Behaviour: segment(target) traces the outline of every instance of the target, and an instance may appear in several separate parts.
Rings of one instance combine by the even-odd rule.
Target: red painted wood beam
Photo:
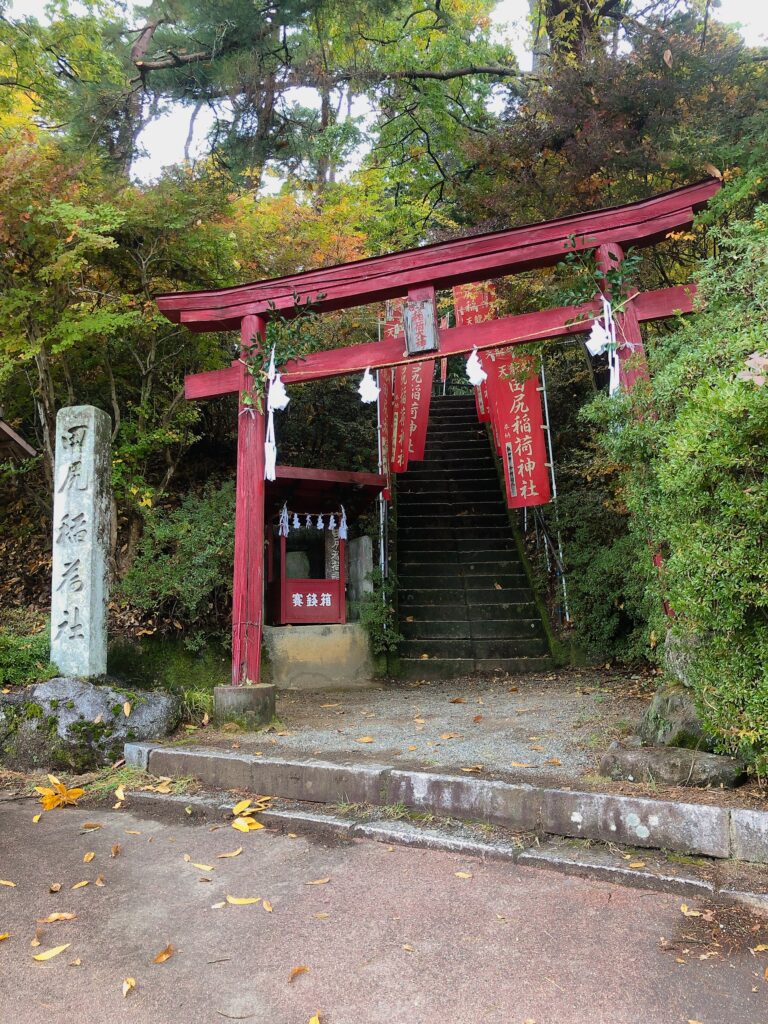
[[[243,392],[250,392],[252,379],[244,363],[238,362],[234,366],[238,374],[234,389],[240,396],[239,404],[233,590],[232,636],[232,686],[259,682],[263,620],[264,521],[264,459],[265,417],[255,407],[242,403]],[[263,318],[250,316],[243,319],[241,331],[241,344],[244,351],[258,337],[264,338],[266,327]]]
[[[602,243],[650,244],[664,237],[671,230],[685,226],[720,187],[720,183],[713,179],[626,206],[563,218],[554,221],[456,240],[276,279],[221,290],[170,294],[157,297],[158,307],[173,321],[186,323],[194,330],[217,330],[237,327],[243,315],[254,312],[269,315],[270,304],[285,314],[290,314],[297,302],[310,298],[319,310],[339,309],[406,294],[408,289],[426,285],[441,287],[480,280],[510,272],[556,263],[563,256],[569,237],[574,234],[585,249]]]
[[[578,307],[572,306],[500,318],[481,324],[441,329],[439,357],[468,353],[474,347],[485,349],[584,332],[598,309],[597,302]],[[405,355],[402,338],[382,341],[317,352],[302,359],[287,363],[282,373],[284,381],[292,383],[362,372],[368,367],[374,369],[419,360]],[[632,301],[639,321],[655,320],[676,314],[692,312],[696,285],[690,284],[638,294]],[[207,398],[240,390],[241,366],[236,360],[229,368],[190,375],[185,378],[185,395],[187,399]]]

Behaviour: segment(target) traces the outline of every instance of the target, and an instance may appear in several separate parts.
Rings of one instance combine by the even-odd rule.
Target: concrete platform
[[[282,690],[320,690],[353,689],[377,685],[367,632],[359,623],[265,627],[263,633],[266,655],[263,678]]]

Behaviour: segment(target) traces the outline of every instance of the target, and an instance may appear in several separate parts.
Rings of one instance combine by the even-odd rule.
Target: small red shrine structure
[[[273,625],[340,624],[346,623],[346,539],[340,528],[342,517],[356,515],[374,502],[386,485],[386,476],[370,473],[321,470],[278,465],[275,480],[266,483],[267,562],[266,607],[268,622]],[[296,578],[289,575],[287,569],[289,540],[295,530],[324,539],[328,530],[331,552],[323,551],[322,574]]]
[[[494,318],[480,323],[460,323],[454,327],[438,326],[435,316],[435,291],[556,264],[570,251],[596,250],[599,265],[606,270],[619,267],[628,246],[649,246],[691,226],[696,215],[721,186],[711,179],[634,203],[507,230],[467,237],[350,263],[224,289],[158,295],[158,308],[173,322],[197,332],[239,330],[243,355],[223,369],[189,375],[184,384],[188,400],[227,394],[239,394],[235,554],[233,596],[233,684],[259,681],[264,604],[265,489],[264,468],[265,415],[254,408],[251,377],[244,358],[255,339],[264,339],[268,317],[277,314],[290,317],[308,305],[319,313],[400,298],[405,304],[404,323],[412,328],[410,337],[392,336],[383,340],[315,353],[280,368],[285,384],[411,364],[430,353],[439,358],[585,332],[600,313],[600,296],[590,303]],[[693,311],[693,283],[624,295],[615,322],[621,385],[627,389],[646,372],[640,323]]]

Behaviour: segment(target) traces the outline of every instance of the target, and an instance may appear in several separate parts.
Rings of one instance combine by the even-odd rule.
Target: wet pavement
[[[307,1024],[318,1012],[320,1024],[745,1024],[768,1022],[767,923],[743,909],[717,907],[678,898],[457,855],[358,841],[325,842],[262,830],[243,835],[228,827],[193,823],[177,805],[174,819],[163,823],[131,812],[129,795],[127,807],[56,810],[33,823],[39,804],[30,800],[0,800],[0,878],[16,886],[0,885],[0,946],[0,1021],[16,1024],[109,1024],[114,1021],[157,1024],[250,1020],[256,1024]],[[68,948],[46,963],[35,962],[32,955],[66,943]],[[39,926],[38,920],[59,912],[76,914],[76,919]],[[230,906],[226,895],[270,901]],[[122,996],[124,979],[135,978],[135,988]],[[171,945],[172,953],[162,964],[152,961]],[[242,847],[238,857],[219,857]],[[86,821],[102,827],[84,832]]]

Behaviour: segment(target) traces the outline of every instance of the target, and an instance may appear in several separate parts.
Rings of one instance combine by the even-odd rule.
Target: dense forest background
[[[668,322],[645,331],[653,380],[628,397],[607,399],[600,366],[588,359],[579,338],[541,346],[548,379],[560,498],[544,514],[551,533],[562,532],[572,620],[565,632],[596,659],[657,659],[670,623],[661,612],[662,596],[674,609],[673,629],[697,647],[690,682],[719,745],[761,761],[768,742],[768,390],[765,386],[768,273],[768,51],[751,49],[716,18],[711,0],[531,0],[532,71],[523,71],[492,29],[492,0],[256,0],[162,0],[130,9],[102,0],[51,3],[46,21],[9,14],[0,0],[0,408],[41,454],[26,463],[0,464],[0,633],[44,635],[49,583],[50,489],[56,411],[64,404],[93,403],[112,415],[115,523],[112,550],[114,630],[134,637],[169,631],[198,646],[226,627],[231,560],[236,415],[229,399],[193,404],[182,399],[183,374],[226,365],[234,350],[232,336],[192,335],[160,318],[151,299],[157,292],[227,285],[322,266],[451,237],[629,201],[715,175],[725,187],[691,232],[677,232],[633,261],[633,283],[648,288],[698,279],[703,312],[686,322]],[[297,387],[279,424],[282,461],[367,469],[375,465],[375,425],[355,394],[356,380]],[[185,159],[148,185],[131,177],[144,127],[172,104],[189,111],[191,140],[203,110],[210,126],[203,155]],[[540,308],[595,287],[587,261],[498,283],[505,313]],[[324,317],[311,324],[315,348],[375,338],[382,310],[367,308]],[[659,576],[648,554],[658,548],[666,557]]]

